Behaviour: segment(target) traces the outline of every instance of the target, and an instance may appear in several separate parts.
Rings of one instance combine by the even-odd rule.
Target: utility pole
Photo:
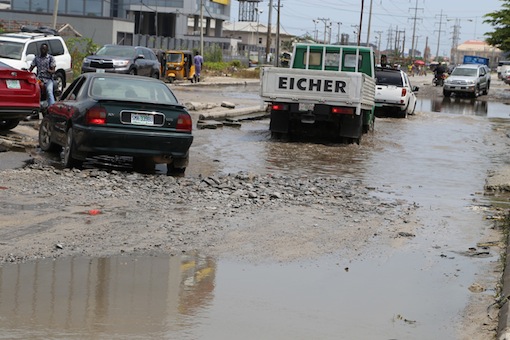
[[[266,48],[266,62],[270,63],[270,56],[271,40],[272,26],[271,28],[272,20],[272,14],[273,0],[269,0],[268,19]]]
[[[203,32],[203,0],[201,0],[200,3],[200,55],[204,56],[203,55],[204,48],[204,44],[203,37],[204,39]]]
[[[443,19],[443,17],[446,17],[446,15],[442,15],[443,11],[442,9],[439,16],[439,24],[438,37],[436,53],[435,58],[436,61],[439,61],[439,51],[441,35],[442,34],[440,33],[445,31],[441,30]]]
[[[317,21],[321,21],[323,22],[325,27],[324,30],[324,37],[323,44],[326,44],[327,34],[328,29],[328,24],[330,20],[329,18],[317,18]]]
[[[366,43],[367,47],[369,46],[370,42],[370,34],[371,24],[372,10],[373,0],[370,0],[369,13],[368,25],[367,30],[367,41]]]
[[[341,43],[340,28],[342,24],[341,22],[336,22],[338,26],[337,40],[338,44],[342,44]]]
[[[429,51],[428,44],[428,35],[426,38],[425,46],[424,50],[423,59],[425,62],[428,60],[428,49]]]
[[[378,34],[377,49],[377,60],[380,60],[380,56],[381,52],[380,54],[381,44],[381,38],[383,31],[375,31],[374,33]]]
[[[357,46],[360,46],[361,40],[361,36],[362,26],[363,18],[364,4],[364,0],[362,0],[361,3],[360,20],[358,32],[357,39]]]
[[[53,12],[53,29],[56,29],[57,19],[59,3],[59,0],[55,0],[55,2]]]
[[[276,67],[279,67],[280,53],[280,16],[281,4],[280,0],[278,0],[277,19],[276,41],[276,55],[275,59],[276,63]]]
[[[417,15],[417,13],[418,9],[423,10],[423,8],[417,8],[418,0],[416,0],[416,3],[414,8],[410,8],[413,9],[414,9],[415,13],[413,19],[412,17],[413,23],[413,30],[411,54],[411,59],[414,59],[414,45],[416,30],[416,21],[418,20]]]
[[[387,41],[386,50],[392,50],[393,35],[393,31],[394,32],[392,27],[391,24],[388,30],[387,37]]]

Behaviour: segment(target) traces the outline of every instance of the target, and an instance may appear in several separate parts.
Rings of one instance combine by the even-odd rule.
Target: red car
[[[12,129],[18,125],[20,121],[29,116],[38,113],[40,108],[40,88],[35,74],[27,71],[15,69],[4,63],[0,62],[0,131],[4,131]]]

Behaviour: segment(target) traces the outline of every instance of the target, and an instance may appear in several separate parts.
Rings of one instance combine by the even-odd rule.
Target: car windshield
[[[143,79],[135,79],[131,78],[127,79],[122,77],[98,77],[94,78],[90,88],[90,95],[94,98],[133,101],[145,102],[159,104],[178,104],[178,101],[171,91],[164,83],[156,81],[148,81]]]
[[[181,62],[182,58],[182,54],[178,53],[180,54],[174,53],[172,53],[167,55],[167,60],[168,62],[172,62],[176,63],[177,62]]]
[[[380,72],[376,72],[376,84],[381,85],[390,85],[401,86],[403,85],[402,78],[399,72],[386,72],[382,71]]]
[[[23,44],[21,43],[14,42],[8,41],[4,41],[0,40],[0,57],[3,58],[13,59],[17,60],[21,59],[21,56],[23,48]]]
[[[122,46],[103,46],[102,48],[97,51],[96,55],[116,56],[120,57],[131,58],[134,56],[135,52],[135,48]]]
[[[456,67],[452,73],[453,76],[461,76],[476,77],[477,75],[477,70],[472,68],[468,68]]]

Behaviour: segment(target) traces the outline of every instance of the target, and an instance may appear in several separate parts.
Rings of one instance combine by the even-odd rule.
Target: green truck
[[[309,136],[329,137],[350,143],[360,143],[362,135],[374,127],[375,65],[374,51],[369,47],[309,44],[298,44],[294,47],[290,68],[267,67],[262,69],[260,94],[263,100],[268,103],[271,109],[270,120],[270,130],[273,138],[284,138],[294,136]]]

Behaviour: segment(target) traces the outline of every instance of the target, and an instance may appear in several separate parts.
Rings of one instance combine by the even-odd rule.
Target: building
[[[225,37],[235,39],[239,42],[238,46],[239,50],[247,49],[265,51],[267,42],[268,32],[267,26],[256,22],[225,22],[223,28],[223,33]],[[282,28],[280,28],[279,39],[280,50],[284,52],[286,45],[290,50],[295,36],[288,33]],[[275,53],[277,41],[276,36],[276,26],[271,26],[271,44],[270,49],[272,53]]]
[[[203,37],[205,42],[214,43],[228,43],[228,39],[223,38],[222,29],[224,21],[229,20],[231,7],[230,0],[113,0],[106,1],[97,0],[11,0],[11,9],[0,12],[0,21],[6,28],[15,23],[30,24],[34,22],[50,26],[53,21],[53,4],[58,1],[57,23],[61,25],[68,23],[85,36],[92,38],[97,44],[114,43],[138,44],[143,36],[157,37],[161,40],[166,39],[189,40],[198,41],[201,35],[199,28],[203,27]]]
[[[496,67],[500,59],[502,59],[502,51],[496,47],[488,45],[485,41],[475,40],[468,40],[461,44],[451,51],[451,57],[452,63],[457,64],[462,64],[464,56],[469,55],[487,58],[489,59],[489,66],[492,68]]]

